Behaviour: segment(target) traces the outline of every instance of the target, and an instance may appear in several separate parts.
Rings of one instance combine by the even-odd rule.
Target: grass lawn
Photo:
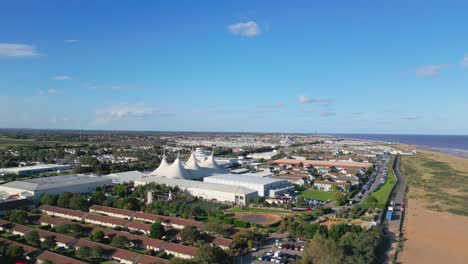
[[[389,198],[392,188],[395,184],[396,182],[396,178],[393,172],[392,172],[388,174],[388,177],[386,182],[380,189],[375,192],[370,195],[378,200],[378,207],[380,208],[384,208]]]
[[[232,208],[226,211],[229,212],[250,212],[267,213],[269,212],[274,213],[289,213],[290,211],[283,210],[279,209],[275,209],[257,208]]]
[[[466,158],[458,157],[436,152],[422,150],[418,150],[417,156],[405,156],[401,158],[400,169],[406,178],[409,185],[409,194],[410,198],[421,199],[427,208],[436,211],[447,211],[455,214],[468,216],[468,163]]]
[[[329,192],[317,190],[305,190],[298,196],[308,199],[313,199],[323,201],[332,200],[332,192]]]

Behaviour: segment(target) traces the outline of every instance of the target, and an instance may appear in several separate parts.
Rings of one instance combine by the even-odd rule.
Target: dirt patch
[[[282,220],[283,216],[282,214],[270,213],[265,213],[245,212],[246,213],[240,212],[233,213],[234,214],[236,218],[254,223],[259,225],[266,226],[271,226],[277,224]]]
[[[464,216],[456,215],[446,212],[438,212],[428,209],[426,205],[420,199],[409,198],[404,228],[405,239],[403,251],[400,255],[398,261],[402,263],[451,263],[465,263],[468,258],[468,252],[467,248],[468,242],[468,217]]]

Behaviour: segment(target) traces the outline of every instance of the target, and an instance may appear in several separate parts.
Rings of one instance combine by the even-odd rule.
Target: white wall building
[[[246,205],[250,199],[254,199],[258,197],[257,191],[255,190],[239,186],[235,186],[222,184],[205,182],[188,180],[167,178],[155,176],[147,176],[133,182],[135,186],[144,185],[150,183],[164,184],[173,187],[177,186],[181,189],[186,191],[192,195],[198,197],[208,200],[213,200],[221,202],[230,202],[232,203]]]
[[[233,186],[244,187],[250,189],[256,190],[259,196],[270,196],[270,190],[281,190],[285,192],[295,187],[290,186],[287,180],[274,179],[266,177],[258,177],[246,175],[228,174],[220,174],[218,175],[203,178],[204,182],[221,184]]]
[[[48,177],[15,181],[0,185],[0,192],[5,192],[10,195],[18,194],[21,197],[25,197],[29,199],[39,199],[40,195],[44,193],[53,194],[60,194],[64,192],[79,193],[90,193],[96,190],[97,187],[101,187],[105,185],[112,185],[112,179],[100,176],[75,174],[73,175],[68,175]]]

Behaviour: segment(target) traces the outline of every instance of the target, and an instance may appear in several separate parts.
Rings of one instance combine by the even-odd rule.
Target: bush
[[[250,222],[238,219],[234,219],[234,224],[236,227],[245,228],[249,228],[251,226],[250,223]]]
[[[234,219],[230,217],[224,217],[223,222],[225,224],[232,224],[234,223]]]

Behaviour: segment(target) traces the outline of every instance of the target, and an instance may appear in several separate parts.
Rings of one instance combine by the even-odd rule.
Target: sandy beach
[[[468,159],[458,156],[454,156],[435,151],[430,151],[412,146],[409,148],[418,150],[418,157],[404,157],[402,162],[406,162],[402,169],[411,184],[407,195],[408,201],[404,226],[404,234],[405,240],[403,250],[398,259],[399,263],[467,263],[468,257],[468,218],[466,210],[468,201],[466,192],[468,176]],[[440,168],[445,168],[450,176],[439,172]],[[451,181],[455,181],[459,185],[454,187]],[[440,200],[440,196],[447,200]],[[423,185],[418,183],[422,181]],[[407,145],[402,147],[408,148]]]

